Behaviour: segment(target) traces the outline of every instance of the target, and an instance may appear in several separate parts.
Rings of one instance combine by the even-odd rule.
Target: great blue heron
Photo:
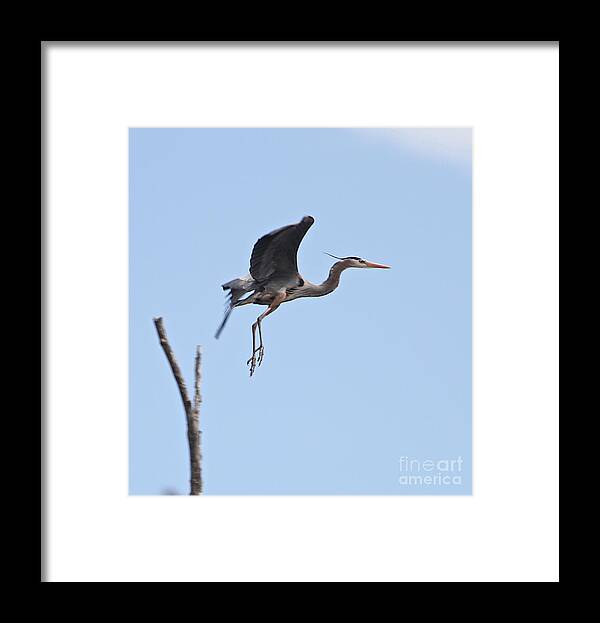
[[[259,316],[252,326],[252,357],[246,362],[250,367],[250,377],[254,372],[256,367],[261,365],[264,355],[264,349],[261,324],[265,317],[275,311],[282,303],[305,297],[319,297],[330,293],[338,287],[341,273],[348,268],[378,268],[387,269],[391,266],[374,263],[355,256],[344,257],[330,256],[339,260],[331,267],[327,279],[320,284],[312,284],[298,273],[297,252],[302,239],[314,222],[313,216],[305,216],[299,223],[285,226],[268,233],[259,239],[254,246],[250,261],[250,271],[248,275],[228,282],[222,285],[223,290],[228,291],[227,309],[223,320],[214,337],[219,337],[233,309],[240,306],[249,304],[268,305],[267,310]],[[256,347],[256,332],[258,328],[259,344]]]

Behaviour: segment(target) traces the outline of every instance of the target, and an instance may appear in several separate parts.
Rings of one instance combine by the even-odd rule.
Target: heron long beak
[[[367,268],[372,268],[389,269],[392,267],[391,266],[383,264],[374,263],[367,261],[365,263]]]

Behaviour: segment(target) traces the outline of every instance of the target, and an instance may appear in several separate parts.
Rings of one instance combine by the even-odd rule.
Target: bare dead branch
[[[195,374],[194,397],[194,410],[199,410],[200,405],[201,401],[200,386],[201,378],[201,350],[200,346],[196,346],[195,369]]]
[[[158,334],[159,340],[167,358],[179,390],[185,411],[190,455],[190,495],[200,495],[202,491],[200,441],[199,418],[200,396],[200,367],[201,361],[200,350],[197,346],[195,365],[194,404],[192,405],[184,378],[168,340],[161,316],[153,319]]]
[[[188,436],[190,436],[190,431],[194,431],[195,437],[190,437],[190,450],[193,444],[197,451],[197,470],[194,472],[194,460],[192,457],[192,474],[197,473],[197,488],[201,494],[203,486],[201,475],[201,462],[202,458],[201,449],[201,432],[199,423],[200,415],[201,394],[200,390],[201,378],[201,348],[197,345],[196,350],[194,373],[194,400],[192,412],[192,424],[188,429]]]

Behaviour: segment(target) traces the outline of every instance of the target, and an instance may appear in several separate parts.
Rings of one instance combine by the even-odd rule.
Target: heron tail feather
[[[220,335],[224,328],[228,320],[233,308],[231,305],[226,311],[223,319],[216,333],[214,338],[219,339]]]
[[[256,288],[256,284],[249,274],[247,277],[234,279],[222,285],[223,290],[226,291],[226,309],[224,317],[214,337],[218,339],[225,326],[234,307],[244,304],[249,300],[250,296],[242,300],[242,297],[248,294],[252,295],[253,292]]]

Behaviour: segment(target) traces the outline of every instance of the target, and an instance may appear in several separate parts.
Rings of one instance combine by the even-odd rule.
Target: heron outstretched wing
[[[301,241],[314,222],[314,218],[306,215],[299,223],[282,227],[271,232],[260,238],[254,246],[250,262],[250,274],[258,282],[264,281],[276,274],[294,276],[298,274],[297,253]]]

